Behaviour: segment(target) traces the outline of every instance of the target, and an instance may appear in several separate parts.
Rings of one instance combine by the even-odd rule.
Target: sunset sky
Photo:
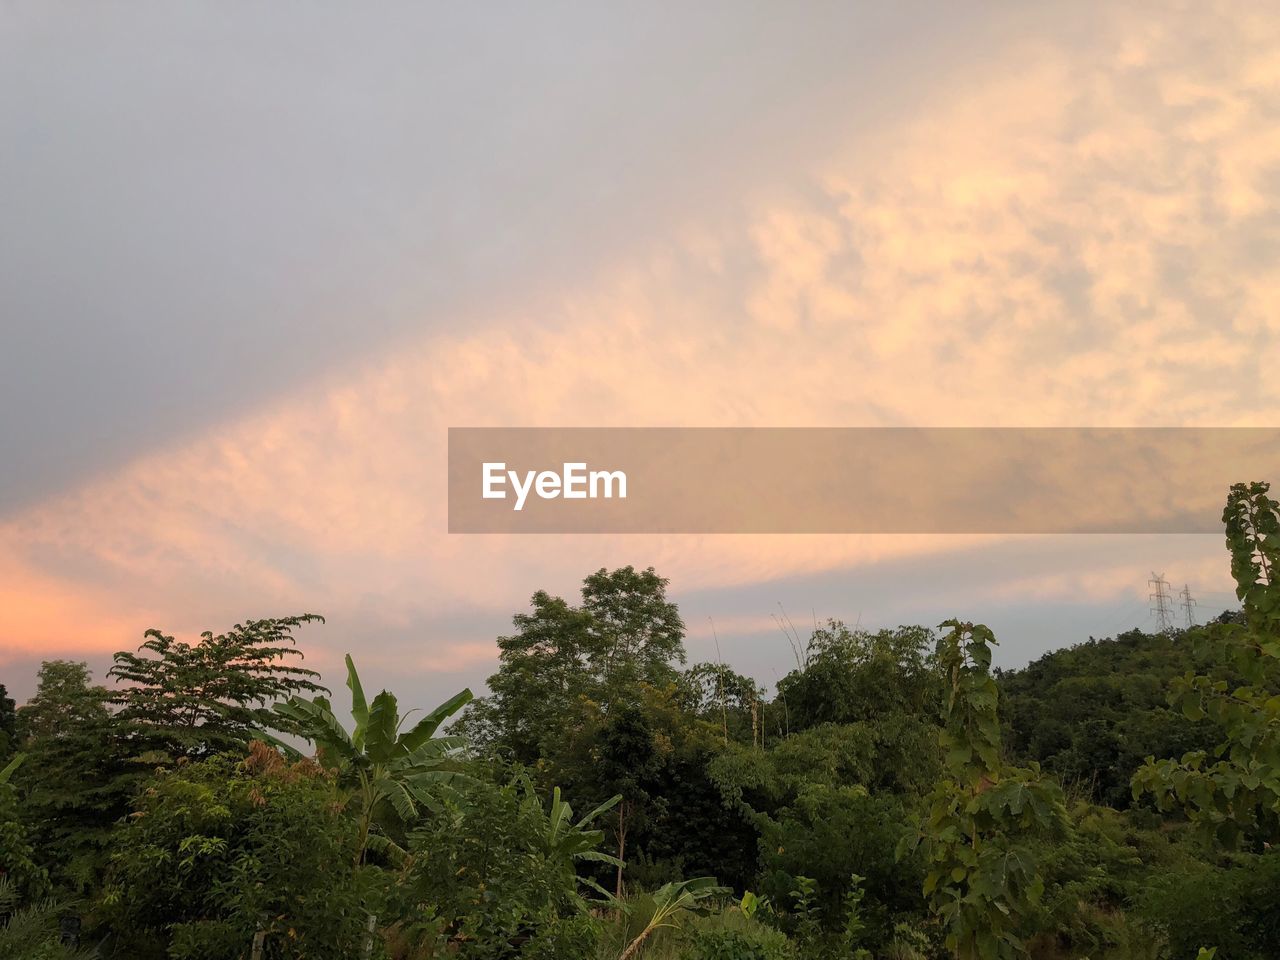
[[[712,623],[725,658],[769,685],[792,661],[774,618],[782,608],[801,628],[831,616],[873,627],[959,616],[991,624],[1001,639],[998,663],[1018,665],[1050,648],[1151,623],[1146,580],[1154,570],[1192,588],[1204,617],[1234,604],[1220,536],[465,536],[446,533],[446,429],[454,426],[1272,426],[1279,422],[1280,276],[1280,16],[1260,4],[787,4],[728,1],[693,4],[310,5],[6,3],[0,13],[0,678],[21,701],[42,658],[86,658],[101,674],[111,651],[136,646],[148,626],[189,636],[248,618],[317,611],[328,618],[299,636],[310,662],[338,687],[342,653],[352,651],[367,681],[424,703],[483,680],[497,662],[494,641],[537,588],[568,595],[600,566],[656,566],[686,616],[691,661],[714,657]],[[947,483],[946,464],[921,484]]]

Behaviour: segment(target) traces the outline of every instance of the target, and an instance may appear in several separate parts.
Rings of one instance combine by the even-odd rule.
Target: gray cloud
[[[370,354],[400,336],[459,329],[496,302],[517,305],[587,277],[622,246],[640,243],[692,205],[705,217],[790,156],[882,116],[958,56],[972,56],[987,21],[943,17],[912,4],[884,8],[818,3],[804,8],[724,2],[693,5],[518,5],[464,9],[456,5],[325,6],[288,3],[233,8],[217,4],[7,5],[0,31],[0,388],[0,510],[12,508],[160,441],[245,410],[300,380]]]

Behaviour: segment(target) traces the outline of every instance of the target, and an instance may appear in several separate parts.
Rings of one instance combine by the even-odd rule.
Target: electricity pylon
[[[1172,631],[1172,609],[1168,583],[1165,579],[1163,573],[1158,575],[1153,572],[1148,584],[1155,589],[1148,595],[1152,603],[1151,612],[1156,618],[1159,633],[1166,634]]]
[[[1195,620],[1194,609],[1197,603],[1191,595],[1189,589],[1189,585],[1184,584],[1184,587],[1180,594],[1181,601],[1180,605],[1184,610],[1186,626],[1189,629],[1196,626]]]

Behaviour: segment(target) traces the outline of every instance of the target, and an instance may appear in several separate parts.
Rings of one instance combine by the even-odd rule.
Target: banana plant
[[[526,814],[546,818],[540,837],[544,854],[553,859],[601,862],[616,867],[622,864],[617,858],[597,849],[604,839],[604,831],[591,828],[591,824],[621,801],[621,795],[615,795],[575,822],[571,804],[562,799],[560,787],[554,787],[550,810],[544,814],[531,782],[524,778],[525,791],[523,803]],[[579,882],[603,894],[608,900],[613,899],[600,885],[590,878],[578,875]]]
[[[461,775],[448,767],[447,761],[465,746],[465,739],[455,736],[435,737],[439,726],[472,699],[472,692],[465,688],[402,732],[409,715],[400,716],[396,696],[384,690],[367,702],[352,656],[346,655],[353,727],[349,732],[337,718],[328,699],[320,695],[311,699],[296,696],[273,707],[275,711],[295,724],[301,736],[316,745],[318,761],[337,772],[339,783],[352,791],[351,802],[355,804],[359,829],[356,863],[362,863],[370,851],[401,861],[407,854],[389,835],[412,824],[432,801],[429,788],[445,786]]]
[[[619,956],[619,960],[630,960],[637,955],[650,936],[661,928],[678,928],[678,916],[683,913],[701,913],[705,910],[699,905],[702,900],[728,892],[726,888],[719,885],[714,877],[702,877],[686,880],[669,882],[652,893],[638,898],[648,912],[648,920]],[[628,908],[634,910],[636,906],[632,904]]]

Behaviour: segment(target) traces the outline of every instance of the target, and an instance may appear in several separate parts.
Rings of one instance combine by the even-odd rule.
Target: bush
[[[405,894],[411,899],[401,907],[404,915],[423,917],[405,925],[400,938],[414,947],[463,958],[515,957],[563,960],[587,960],[595,956],[600,930],[579,890],[574,851],[581,853],[602,837],[591,830],[570,835],[565,823],[552,824],[546,809],[526,780],[516,778],[504,784],[472,779],[442,799],[440,808],[409,836],[413,864]]]
[[[1206,865],[1175,875],[1164,876],[1151,886],[1141,900],[1140,908],[1147,920],[1167,935],[1171,956],[1194,956],[1200,946],[1218,946],[1219,955],[1237,960],[1275,960],[1280,954],[1280,903],[1275,892],[1280,886],[1280,851],[1259,855],[1237,856],[1225,868]]]
[[[329,777],[309,760],[289,765],[276,751],[256,743],[249,758],[239,764],[225,757],[181,766],[143,791],[126,826],[120,829],[103,903],[116,955],[136,960],[237,960],[245,955],[257,929],[266,929],[266,956],[273,959],[343,960],[363,953],[369,911],[375,902],[376,870],[355,867],[356,827],[341,813],[341,801]]]
[[[802,875],[816,882],[811,901],[802,911],[827,933],[839,933],[845,924],[852,876],[862,877],[866,897],[858,906],[867,941],[874,943],[888,941],[896,917],[920,912],[923,875],[916,857],[897,858],[896,847],[906,831],[907,814],[898,798],[868,795],[862,788],[813,784],[802,788],[795,802],[771,818],[762,818],[762,890],[792,922],[783,926],[791,933],[799,906],[796,895]]]
[[[692,929],[681,954],[681,960],[794,960],[796,953],[794,944],[781,932],[745,917],[734,908],[722,915],[702,921]]]
[[[62,944],[60,933],[60,922],[64,908],[54,900],[29,901],[24,903],[15,884],[7,877],[0,874],[0,960],[88,960],[95,955],[90,952]]]
[[[782,945],[776,945],[763,938],[732,930],[702,931],[696,934],[684,954],[685,960],[778,960],[794,955],[785,939]]]

